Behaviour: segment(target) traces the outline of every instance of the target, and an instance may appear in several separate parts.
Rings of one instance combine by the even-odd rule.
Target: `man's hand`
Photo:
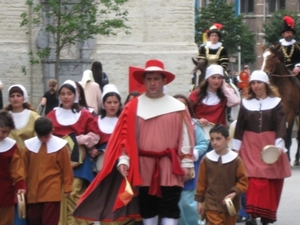
[[[20,193],[26,194],[26,190],[24,189],[19,189],[17,192],[17,194],[22,194]]]
[[[198,202],[197,205],[197,210],[200,216],[201,214],[201,217],[204,213],[204,208],[202,203],[200,202]]]
[[[128,166],[124,164],[121,164],[117,167],[119,171],[123,177],[127,177],[128,173]]]
[[[293,72],[294,74],[298,74],[300,71],[300,67],[296,66],[295,68],[294,66]]]

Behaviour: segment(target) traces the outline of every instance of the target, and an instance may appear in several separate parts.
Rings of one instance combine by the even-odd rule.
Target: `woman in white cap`
[[[83,146],[87,149],[98,143],[99,139],[99,131],[97,124],[92,115],[88,110],[82,110],[78,103],[78,96],[76,83],[71,80],[66,80],[61,86],[58,91],[60,103],[60,106],[47,114],[47,117],[51,119],[53,123],[53,134],[60,137],[64,137],[68,135],[74,135],[78,145]],[[72,213],[80,196],[85,190],[89,182],[93,180],[94,176],[93,171],[93,167],[88,154],[79,155],[78,161],[79,163],[73,168],[74,174],[73,190],[68,198],[65,198],[62,202],[62,214],[60,217],[60,224],[68,225],[69,224],[79,224],[81,225],[89,223],[82,220],[76,219],[72,216]],[[74,162],[73,154],[72,152],[70,161]],[[85,149],[85,153],[89,153]]]
[[[9,96],[9,104],[4,108],[11,113],[15,124],[15,129],[11,131],[9,137],[16,141],[21,153],[23,153],[24,145],[25,140],[36,136],[35,132],[34,127],[35,120],[40,116],[34,109],[28,101],[28,96],[27,91],[23,85],[16,84],[9,87],[8,92]],[[17,213],[15,213],[14,222],[15,225],[22,225],[26,224],[26,219],[20,219]],[[17,212],[17,210],[14,211]]]
[[[276,221],[276,214],[280,199],[284,178],[291,176],[291,171],[286,151],[284,138],[286,133],[285,116],[285,111],[282,103],[276,88],[269,84],[269,79],[266,73],[262,71],[254,71],[251,75],[246,98],[242,100],[241,106],[232,143],[232,149],[237,150],[244,162],[249,182],[249,186],[246,194],[247,198],[246,203],[246,212],[251,215],[251,219],[245,225],[256,225],[257,223],[255,218],[260,217],[263,225],[267,225]],[[272,145],[276,146],[280,154],[278,160],[272,164],[265,163],[261,158],[262,149],[268,145]]]
[[[222,66],[218,65],[212,65],[207,68],[206,72],[205,81],[202,82],[199,88],[195,90],[190,94],[189,99],[193,106],[194,111],[201,125],[204,126],[208,125],[210,123],[217,124],[222,124],[226,126],[226,107],[232,107],[237,105],[241,102],[239,98],[234,92],[234,90],[227,85],[224,79],[224,71]]]
[[[102,103],[102,107],[100,115],[98,118],[98,127],[100,131],[100,140],[98,144],[91,151],[91,155],[95,157],[97,163],[95,168],[97,172],[101,170],[103,157],[105,152],[106,146],[113,131],[116,124],[117,124],[119,116],[121,113],[122,106],[120,93],[117,88],[114,84],[108,84],[103,87]]]

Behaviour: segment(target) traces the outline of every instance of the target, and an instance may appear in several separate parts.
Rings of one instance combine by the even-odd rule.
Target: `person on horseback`
[[[279,40],[279,43],[275,45],[275,48],[283,55],[284,59],[284,63],[287,69],[291,71],[294,69],[297,63],[300,63],[300,43],[295,40],[294,37],[296,33],[295,29],[294,28],[295,22],[294,24],[294,19],[289,16],[285,16],[283,19],[283,28],[281,32],[281,34],[283,38]]]
[[[229,59],[228,54],[226,49],[223,45],[222,47],[222,42],[220,42],[220,40],[222,36],[220,30],[222,28],[222,24],[215,23],[210,28],[208,32],[207,31],[207,36],[208,40],[205,45],[200,46],[199,53],[198,57],[197,55],[197,60],[204,59],[208,60],[208,66],[214,64],[216,64],[221,65],[226,71],[229,61]]]

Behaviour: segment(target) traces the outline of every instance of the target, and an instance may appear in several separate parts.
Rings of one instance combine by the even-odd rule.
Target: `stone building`
[[[166,69],[173,72],[177,75],[175,81],[168,85],[168,93],[173,94],[180,93],[187,94],[190,87],[190,73],[193,67],[191,57],[197,56],[197,47],[194,42],[194,2],[189,0],[174,1],[168,0],[163,1],[159,0],[129,0],[124,6],[129,12],[127,24],[131,27],[130,35],[119,32],[117,36],[104,37],[100,36],[95,37],[94,42],[90,40],[85,46],[91,50],[82,58],[78,53],[78,49],[73,52],[65,52],[62,56],[67,63],[71,59],[80,64],[65,64],[68,66],[61,66],[60,75],[60,82],[66,79],[80,80],[82,75],[83,70],[90,68],[90,64],[94,59],[102,62],[104,70],[108,75],[110,82],[117,85],[124,99],[128,92],[128,66],[144,66],[146,60],[153,58],[162,59],[165,63]],[[17,83],[23,84],[29,92],[29,99],[36,106],[39,102],[44,92],[47,88],[45,85],[48,79],[53,76],[53,62],[49,62],[47,66],[38,65],[30,66],[28,53],[30,49],[36,49],[37,45],[41,45],[45,44],[39,33],[39,29],[20,28],[21,17],[21,13],[29,10],[25,6],[25,0],[3,0],[0,4],[0,78],[4,85],[4,99],[7,104],[7,88],[11,85]],[[26,76],[21,72],[21,68],[25,66],[27,70]],[[25,35],[27,31],[31,35]],[[47,0],[41,0],[42,3]]]

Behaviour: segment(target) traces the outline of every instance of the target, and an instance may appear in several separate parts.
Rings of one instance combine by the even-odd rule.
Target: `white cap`
[[[75,96],[74,103],[78,103],[79,102],[78,95],[77,86],[75,82],[76,81],[69,80],[67,80],[60,86],[60,90],[64,84],[68,84],[74,87],[75,89]]]
[[[253,72],[250,77],[249,82],[253,81],[254,80],[261,81],[268,84],[269,83],[269,79],[268,75],[263,71],[261,70],[257,70]]]
[[[19,84],[17,84],[10,86],[8,89],[8,94],[13,87],[17,87],[21,89],[23,93],[23,97],[24,97],[23,103],[26,103],[28,100],[28,95],[27,91],[24,86]]]
[[[102,107],[104,110],[104,104],[103,100],[106,94],[112,92],[117,93],[119,96],[120,94],[116,86],[117,85],[112,84],[108,84],[103,87],[102,100]]]
[[[215,75],[219,75],[224,76],[224,70],[222,66],[215,64],[211,65],[206,69],[206,74],[205,79],[208,79],[210,76]]]

